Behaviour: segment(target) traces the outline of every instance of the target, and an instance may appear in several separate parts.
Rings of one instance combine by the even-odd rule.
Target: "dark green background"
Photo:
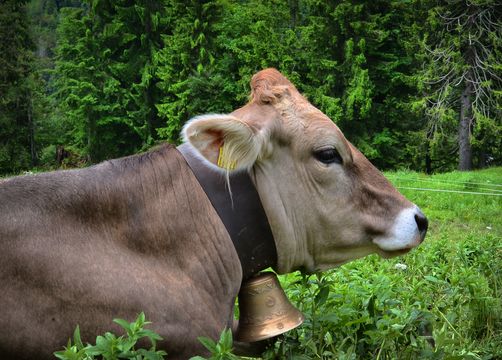
[[[81,0],[5,0],[0,2],[0,174],[16,174],[33,167],[49,169],[84,165],[145,150],[161,141],[179,142],[179,130],[187,120],[199,114],[229,112],[245,103],[249,92],[248,84],[252,74],[266,67],[276,67],[293,81],[311,102],[336,122],[345,134],[374,164],[383,169],[407,168],[420,171],[440,172],[458,167],[460,100],[470,78],[464,74],[483,75],[478,87],[485,93],[475,104],[476,93],[471,94],[470,118],[472,161],[474,167],[502,164],[501,97],[501,7],[495,0],[443,1],[412,0],[338,1],[301,0],[278,1]],[[66,155],[61,165],[56,160],[57,149]],[[457,25],[448,19],[461,18]],[[476,63],[476,52],[482,61]]]

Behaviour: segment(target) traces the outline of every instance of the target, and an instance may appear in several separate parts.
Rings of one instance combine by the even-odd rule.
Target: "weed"
[[[502,358],[502,303],[501,299],[502,261],[502,196],[495,196],[401,189],[405,196],[418,205],[429,218],[430,226],[426,242],[406,256],[389,260],[381,260],[376,255],[352,262],[332,271],[308,277],[300,274],[290,274],[280,278],[288,296],[305,313],[306,321],[302,326],[282,336],[273,350],[263,356],[267,359],[279,358],[295,359],[299,356],[311,359],[494,359]],[[419,179],[425,188],[496,193],[501,193],[502,168],[467,173],[459,172],[429,176],[408,172],[391,173],[386,175],[397,186],[408,186]]]
[[[156,350],[156,341],[163,339],[154,332],[143,327],[151,322],[146,321],[144,313],[140,313],[135,321],[130,323],[122,319],[115,319],[114,322],[121,326],[127,334],[119,337],[107,331],[103,336],[97,336],[95,345],[88,344],[84,346],[81,339],[79,326],[76,327],[73,336],[73,345],[70,338],[67,345],[64,350],[55,352],[54,355],[61,360],[86,360],[103,359],[108,360],[129,359],[140,360],[144,359],[153,360],[162,360],[167,353],[164,351]],[[136,342],[143,338],[149,339],[151,346],[150,350],[142,349],[135,349]]]
[[[192,357],[190,360],[237,360],[242,358],[237,356],[232,353],[233,340],[232,333],[231,329],[225,329],[221,334],[220,338],[218,342],[206,337],[199,337],[198,339],[210,352],[210,357],[206,358],[199,356]]]
[[[305,315],[304,325],[279,337],[274,346],[261,355],[263,359],[337,359],[341,360],[370,359],[484,359],[502,359],[502,196],[433,192],[403,189],[404,195],[419,206],[431,221],[426,241],[407,256],[383,261],[374,255],[344,265],[334,270],[309,276],[298,273],[281,276],[280,280],[288,296]],[[160,359],[166,354],[155,350],[156,336],[144,328],[144,316],[131,323],[116,321],[127,330],[127,337],[117,337],[108,333],[96,339],[96,345],[83,346],[77,327],[73,346],[70,340],[65,350],[55,354],[62,360],[94,359],[97,354],[107,359],[134,352],[134,344],[140,336],[145,336],[153,342],[148,353]],[[429,188],[442,189],[452,184],[479,192],[489,188],[491,193],[502,193],[502,167],[476,172],[459,172],[429,176],[406,172],[386,174],[397,186],[419,180],[427,182]],[[232,334],[226,329],[217,342],[206,338],[199,339],[211,353],[210,359],[234,360],[239,358],[232,354]]]

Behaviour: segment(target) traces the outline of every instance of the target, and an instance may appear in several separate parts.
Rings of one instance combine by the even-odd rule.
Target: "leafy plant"
[[[114,360],[118,359],[151,360],[162,360],[167,353],[161,350],[156,350],[156,341],[163,339],[160,336],[151,330],[143,328],[151,322],[146,321],[144,313],[142,311],[138,316],[135,321],[130,323],[122,319],[114,319],[114,322],[121,326],[126,332],[126,334],[118,337],[113,333],[107,332],[102,336],[97,336],[95,345],[88,344],[84,345],[81,339],[79,326],[76,327],[73,336],[73,343],[70,338],[67,345],[64,350],[55,352],[54,355],[61,360],[90,360],[97,359]],[[144,338],[148,339],[151,344],[150,349],[136,349],[135,346],[139,340]]]
[[[208,359],[200,356],[193,357],[189,360],[237,360],[242,358],[232,353],[233,341],[232,333],[231,329],[225,329],[221,334],[218,342],[206,337],[199,337],[198,340],[210,351],[211,355]]]
[[[429,232],[424,243],[404,257],[384,260],[375,255],[351,262],[331,271],[308,276],[296,273],[279,277],[289,299],[306,315],[304,324],[280,337],[273,348],[261,356],[266,359],[497,359],[502,357],[502,281],[502,225],[499,220],[502,203],[498,188],[502,182],[502,169],[495,168],[476,172],[459,172],[430,176],[409,172],[388,173],[387,177],[412,201],[419,205],[430,220]],[[488,195],[439,192],[443,189],[470,191],[475,184],[477,193],[482,192]],[[433,191],[418,191],[409,187],[433,188]]]

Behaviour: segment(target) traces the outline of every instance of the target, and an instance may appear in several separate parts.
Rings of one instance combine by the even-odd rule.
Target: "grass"
[[[411,172],[394,172],[385,174],[406,197],[418,205],[429,218],[429,230],[426,240],[420,247],[403,257],[385,260],[374,255],[355,261],[323,274],[304,276],[298,273],[281,276],[281,281],[289,297],[305,315],[306,319],[302,326],[281,336],[276,345],[261,356],[265,359],[456,359],[502,359],[502,195],[502,171],[500,167],[471,172],[455,172],[430,176]],[[424,188],[430,190],[423,191],[409,188]],[[433,190],[445,190],[457,192],[441,192]]]
[[[265,354],[264,358],[326,359],[502,359],[502,195],[502,182],[502,167],[472,172],[456,172],[428,176],[411,172],[394,172],[385,174],[406,197],[418,205],[430,219],[429,231],[425,242],[406,256],[389,260],[383,260],[374,255],[350,263],[324,274],[305,277],[299,274],[291,274],[280,278],[289,297],[307,315],[304,325],[284,336],[275,347]],[[457,191],[469,193],[425,191],[408,188]],[[474,194],[470,193],[488,193],[493,195]]]

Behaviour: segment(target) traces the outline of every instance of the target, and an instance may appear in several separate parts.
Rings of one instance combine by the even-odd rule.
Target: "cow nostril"
[[[428,227],[428,221],[425,215],[419,210],[418,209],[418,213],[414,216],[420,235],[422,241],[424,240]]]

